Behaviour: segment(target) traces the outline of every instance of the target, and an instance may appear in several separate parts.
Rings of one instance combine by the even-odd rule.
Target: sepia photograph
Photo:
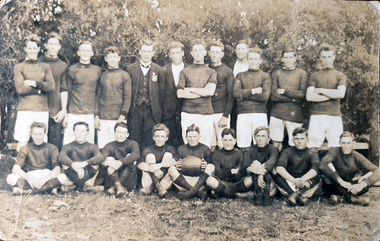
[[[177,241],[380,241],[379,90],[380,1],[308,0],[0,0],[0,241],[40,240],[45,241],[87,240],[92,241],[146,240]]]

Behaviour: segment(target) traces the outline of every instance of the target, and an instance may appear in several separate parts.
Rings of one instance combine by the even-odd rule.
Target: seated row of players
[[[256,144],[243,151],[235,148],[236,138],[234,129],[225,128],[221,133],[223,148],[212,153],[210,148],[200,142],[201,135],[199,127],[192,123],[186,130],[186,136],[188,143],[181,146],[177,150],[166,143],[170,135],[169,129],[163,124],[155,125],[152,132],[152,138],[155,144],[145,149],[141,157],[137,142],[130,140],[127,125],[119,122],[115,126],[115,141],[107,144],[100,153],[98,146],[85,141],[90,129],[86,122],[78,122],[74,124],[75,141],[63,146],[61,153],[54,145],[43,142],[47,127],[43,123],[35,122],[30,126],[32,141],[20,150],[11,174],[7,178],[7,183],[12,186],[14,194],[22,194],[24,188],[26,193],[34,194],[48,192],[56,193],[60,186],[62,191],[67,192],[70,186],[80,190],[87,189],[91,190],[95,183],[103,186],[96,186],[102,190],[104,186],[107,194],[121,198],[136,187],[137,177],[136,167],[143,171],[141,193],[149,195],[156,189],[161,198],[174,184],[179,191],[177,196],[181,199],[188,199],[193,197],[206,198],[210,189],[217,197],[236,198],[240,193],[251,191],[255,193],[254,204],[259,205],[271,205],[271,194],[274,195],[276,186],[287,197],[289,205],[307,205],[308,201],[320,184],[321,173],[324,175],[323,188],[333,204],[343,201],[356,204],[369,205],[369,199],[360,197],[376,182],[380,180],[380,170],[360,154],[353,150],[354,138],[350,132],[344,132],[340,137],[340,147],[330,149],[320,163],[318,154],[307,147],[308,134],[306,129],[299,127],[292,132],[295,146],[286,149],[279,155],[278,149],[269,143],[269,129],[263,126],[256,128],[254,134]]]
[[[222,129],[230,127],[230,122],[236,122],[238,148],[248,148],[252,144],[254,130],[259,126],[268,126],[267,109],[267,102],[272,100],[273,106],[270,112],[270,126],[271,138],[280,151],[285,125],[288,132],[290,146],[294,145],[292,135],[294,129],[302,126],[303,121],[302,105],[305,100],[312,102],[308,147],[320,147],[326,135],[330,147],[339,146],[339,136],[343,131],[339,100],[345,96],[346,76],[333,68],[335,56],[333,46],[322,44],[319,51],[322,70],[312,75],[308,83],[306,71],[296,68],[296,54],[294,49],[285,47],[282,53],[283,68],[274,71],[271,76],[259,69],[262,62],[262,51],[258,48],[249,48],[252,43],[248,40],[240,40],[236,46],[237,61],[231,65],[231,69],[221,62],[224,55],[224,45],[219,41],[214,41],[207,48],[205,43],[199,39],[193,40],[191,52],[194,62],[189,66],[182,61],[184,54],[184,45],[176,41],[169,43],[168,52],[172,62],[163,68],[152,62],[155,52],[152,40],[143,40],[140,49],[140,59],[127,67],[127,72],[119,68],[120,55],[118,49],[112,46],[105,50],[105,59],[109,68],[102,73],[101,68],[89,63],[94,53],[91,41],[85,41],[80,45],[77,53],[80,58],[80,62],[69,67],[57,57],[63,41],[58,34],[53,33],[48,36],[46,46],[47,52],[41,63],[38,59],[39,45],[38,36],[33,36],[25,41],[27,58],[23,63],[16,65],[14,72],[15,85],[19,98],[19,103],[15,131],[15,139],[19,141],[18,150],[29,141],[30,132],[28,128],[33,121],[43,122],[48,128],[49,142],[61,149],[62,122],[65,127],[63,145],[74,141],[73,124],[81,120],[89,124],[88,142],[94,143],[95,127],[98,131],[98,145],[101,150],[106,144],[115,140],[114,127],[116,123],[128,123],[130,138],[138,143],[141,151],[152,145],[151,130],[157,123],[164,123],[171,132],[168,142],[176,148],[188,141],[186,137],[186,127],[194,123],[199,127],[202,133],[200,141],[213,150],[222,148],[221,135]],[[205,65],[205,57],[208,53],[211,64]],[[235,101],[237,108],[233,108]]]

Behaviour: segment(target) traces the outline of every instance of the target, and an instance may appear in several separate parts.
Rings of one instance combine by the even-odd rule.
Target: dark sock
[[[235,184],[233,187],[234,191],[237,192],[245,192],[249,190],[249,188],[245,186],[244,181],[244,179],[242,179],[242,180],[236,183]]]
[[[219,181],[218,187],[213,191],[217,194],[225,194],[226,187],[223,183]]]
[[[273,178],[275,182],[279,187],[283,189],[290,195],[294,192],[283,177],[281,175],[277,174],[276,173],[273,177]]]
[[[190,190],[192,187],[186,180],[182,174],[180,174],[177,178],[177,179],[173,181],[176,184],[186,189],[186,190]]]
[[[178,194],[182,197],[180,198],[188,199],[193,197],[204,184],[206,180],[209,176],[207,173],[203,172],[202,172],[197,182],[194,186],[189,189],[189,191],[185,192],[181,192]]]
[[[69,167],[65,172],[66,176],[75,184],[77,188],[82,188],[84,187],[84,183],[85,183],[84,179],[80,179],[77,172],[71,167]]]
[[[31,189],[31,186],[30,185],[25,179],[19,178],[16,183],[15,187],[18,187],[25,190],[30,189]]]
[[[37,194],[47,192],[52,190],[53,189],[62,185],[58,178],[53,178],[47,182],[39,189],[33,189],[32,193],[30,194]]]
[[[159,185],[160,181],[157,176],[154,175],[154,173],[149,173],[150,176],[154,185],[157,186],[158,183]]]
[[[113,183],[114,184],[118,182],[121,183],[120,179],[119,178],[118,170],[114,170],[116,171],[110,175],[110,177]]]

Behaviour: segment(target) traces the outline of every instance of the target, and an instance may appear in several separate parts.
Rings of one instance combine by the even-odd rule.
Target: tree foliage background
[[[70,65],[80,61],[76,54],[79,43],[87,38],[95,42],[95,54],[91,63],[107,68],[103,56],[104,49],[111,45],[118,46],[122,55],[121,68],[134,61],[138,55],[139,40],[148,37],[158,42],[154,61],[161,65],[168,62],[166,46],[171,40],[179,40],[186,45],[185,61],[191,63],[192,59],[189,53],[190,41],[196,37],[200,37],[206,40],[219,39],[226,45],[224,62],[228,62],[235,58],[234,47],[239,38],[251,37],[253,44],[264,49],[262,70],[271,72],[280,67],[280,54],[284,44],[293,44],[297,49],[298,66],[306,70],[310,76],[318,67],[317,46],[324,41],[337,47],[337,56],[335,67],[347,75],[348,87],[346,96],[342,101],[342,110],[345,128],[357,134],[367,133],[378,129],[379,31],[379,19],[370,5],[364,2],[346,2],[301,0],[297,1],[285,0],[254,1],[248,0],[133,0],[14,0],[0,9],[0,98],[3,115],[1,125],[1,138],[7,142],[13,141],[13,131],[15,112],[14,108],[17,104],[18,99],[13,82],[13,66],[24,59],[22,38],[30,33],[37,33],[44,41],[49,31],[58,31],[64,39],[59,57]]]

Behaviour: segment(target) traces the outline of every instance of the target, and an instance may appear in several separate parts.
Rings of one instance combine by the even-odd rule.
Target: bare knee
[[[205,168],[204,172],[211,176],[212,175],[214,174],[215,170],[215,166],[212,164],[207,164],[206,168]]]
[[[15,186],[17,182],[20,177],[21,176],[19,176],[15,174],[9,174],[6,180],[7,183],[11,186]]]
[[[207,178],[206,181],[207,186],[212,189],[216,189],[218,187],[219,183],[219,181],[214,177],[211,176]]]
[[[173,157],[172,153],[168,152],[165,152],[162,159],[162,162],[168,161],[172,159]]]

